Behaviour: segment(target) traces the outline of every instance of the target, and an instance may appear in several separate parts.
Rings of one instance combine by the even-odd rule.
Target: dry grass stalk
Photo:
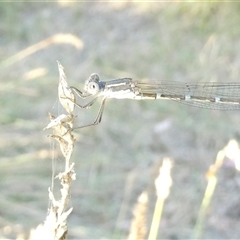
[[[58,91],[59,99],[62,105],[69,114],[62,114],[56,118],[50,114],[50,122],[45,129],[53,128],[55,134],[49,135],[55,139],[59,142],[61,151],[65,159],[65,170],[56,176],[60,180],[62,187],[60,190],[61,194],[61,200],[56,200],[52,192],[49,187],[49,197],[51,205],[49,212],[43,225],[38,227],[35,232],[31,234],[31,239],[66,239],[67,231],[67,218],[72,211],[72,208],[67,210],[67,207],[70,193],[70,189],[72,181],[75,180],[74,163],[70,164],[70,158],[72,154],[75,140],[71,130],[74,122],[74,118],[73,114],[75,98],[73,94],[66,81],[66,77],[63,68],[60,63],[58,63],[59,73],[60,74]]]
[[[199,240],[202,236],[205,220],[207,213],[208,208],[210,204],[217,184],[217,173],[218,171],[221,167],[226,156],[227,157],[235,162],[236,169],[238,169],[238,167],[240,156],[240,150],[238,144],[235,140],[230,140],[228,144],[228,145],[218,152],[215,162],[215,164],[211,165],[206,175],[208,181],[204,196],[202,202],[200,210],[198,216],[194,231],[194,238]]]
[[[149,235],[148,239],[151,240],[157,239],[158,232],[164,203],[167,198],[169,194],[172,183],[171,175],[170,174],[172,166],[171,160],[169,158],[165,158],[164,157],[162,166],[159,171],[159,174],[155,181],[155,185],[156,189],[157,199],[156,203],[153,217]]]
[[[147,233],[146,220],[147,207],[148,201],[148,197],[146,192],[144,192],[138,197],[138,201],[134,208],[133,213],[134,217],[132,221],[131,226],[130,233],[128,237],[129,240],[138,240],[145,239],[146,233]]]
[[[0,63],[0,68],[8,67],[16,62],[20,61],[25,58],[33,54],[54,44],[70,44],[74,46],[74,47],[78,49],[82,49],[83,47],[83,42],[79,38],[74,35],[70,34],[56,34],[39,42],[27,48],[8,58],[1,62]]]

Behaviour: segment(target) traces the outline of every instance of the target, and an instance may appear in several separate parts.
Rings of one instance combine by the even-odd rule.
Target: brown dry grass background
[[[48,111],[59,114],[59,105],[57,101],[58,72],[56,60],[60,61],[65,68],[69,84],[82,89],[85,80],[91,73],[96,72],[104,79],[127,77],[177,81],[181,82],[220,81],[226,82],[239,81],[240,71],[240,34],[239,21],[240,3],[132,3],[128,2],[74,3],[61,2],[41,3],[34,2],[10,3],[0,3],[0,102],[1,106],[0,171],[0,237],[15,238],[20,235],[26,237],[30,229],[35,227],[45,219],[48,206],[47,188],[51,185],[52,159],[56,174],[60,170],[64,163],[53,144],[42,130],[48,122]],[[207,182],[205,176],[210,165],[214,163],[218,151],[226,145],[231,138],[240,139],[239,112],[209,111],[190,107],[170,101],[151,101],[109,100],[106,105],[102,123],[95,127],[79,130],[73,158],[78,179],[73,183],[70,204],[73,208],[73,212],[68,221],[70,239],[95,239],[126,238],[129,233],[133,209],[139,195],[145,190],[149,193],[148,206],[148,228],[151,222],[156,199],[154,181],[164,157],[171,157],[173,161],[171,191],[163,209],[159,238],[176,239],[187,239],[192,237]],[[231,161],[226,161],[219,171],[217,187],[206,217],[202,239],[221,239],[240,238],[239,222],[240,212],[240,178]],[[97,111],[96,106],[88,110],[77,112],[79,125],[93,121]]]

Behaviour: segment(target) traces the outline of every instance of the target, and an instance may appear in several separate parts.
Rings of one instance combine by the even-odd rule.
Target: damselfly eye
[[[86,80],[84,88],[84,91],[87,93],[93,95],[99,92],[100,88],[99,86],[100,78],[98,74],[94,73]]]
[[[99,92],[99,87],[98,83],[94,82],[89,82],[88,84],[88,88],[87,86],[88,90],[87,88],[88,93],[93,94],[97,94],[95,93]]]
[[[98,74],[94,73],[90,75],[89,80],[90,81],[99,82],[100,78]]]

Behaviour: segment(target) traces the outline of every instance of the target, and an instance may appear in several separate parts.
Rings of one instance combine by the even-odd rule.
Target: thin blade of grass
[[[153,217],[149,235],[148,240],[152,240],[157,239],[157,236],[159,231],[159,227],[161,219],[164,203],[167,198],[169,194],[172,183],[172,181],[170,173],[172,166],[171,160],[169,158],[165,158],[164,157],[162,166],[159,171],[159,175],[155,181],[155,185],[156,189],[157,199],[156,203]]]

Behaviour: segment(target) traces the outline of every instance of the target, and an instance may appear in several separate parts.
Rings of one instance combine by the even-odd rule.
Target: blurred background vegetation
[[[58,114],[57,88],[58,78],[57,59],[64,66],[69,84],[82,89],[85,80],[91,73],[97,72],[103,80],[124,77],[185,82],[217,81],[228,82],[238,82],[240,74],[240,13],[240,3],[211,2],[207,3],[158,3],[108,2],[90,3],[59,2],[46,3],[28,2],[15,3],[5,2],[0,3],[0,120],[1,124],[0,153],[0,238],[27,237],[30,229],[35,227],[45,219],[48,206],[48,194],[47,189],[51,184],[53,164],[56,175],[64,163],[58,155],[58,147],[52,148],[53,143],[42,130],[48,123],[48,112]],[[146,189],[149,195],[148,226],[150,224],[156,199],[154,181],[164,157],[170,157],[173,162],[172,175],[173,183],[170,194],[164,206],[159,238],[176,239],[191,239],[206,185],[205,175],[210,165],[214,163],[218,151],[227,144],[231,138],[240,138],[239,111],[212,111],[195,108],[169,101],[137,101],[112,99],[107,101],[102,123],[97,126],[76,131],[77,139],[73,160],[76,164],[77,179],[72,186],[71,205],[74,209],[68,223],[70,239],[94,239],[127,238],[130,229],[133,207],[139,195]],[[201,238],[215,239],[239,238],[240,200],[240,177],[232,162],[227,160],[218,173],[218,184],[205,221],[205,228]],[[97,104],[93,108],[76,112],[78,125],[91,122],[97,114]]]

